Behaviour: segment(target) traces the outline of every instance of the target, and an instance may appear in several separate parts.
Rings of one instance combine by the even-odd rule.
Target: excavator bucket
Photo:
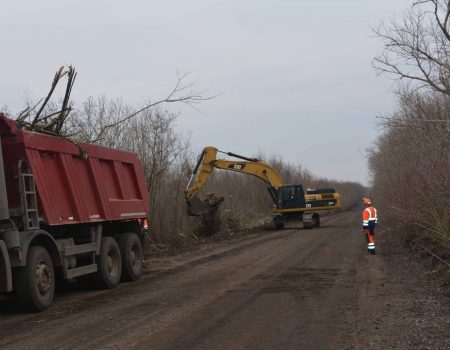
[[[187,212],[189,216],[201,216],[217,209],[224,199],[223,197],[218,198],[214,196],[214,197],[209,196],[207,200],[204,201],[199,199],[198,197],[193,198],[191,201],[187,202]]]

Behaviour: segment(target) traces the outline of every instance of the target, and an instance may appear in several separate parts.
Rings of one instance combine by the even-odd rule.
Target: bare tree
[[[98,133],[94,139],[88,141],[92,143],[96,143],[104,137],[105,132],[109,129],[126,122],[142,113],[165,103],[181,103],[193,106],[201,102],[215,98],[217,96],[212,96],[206,97],[202,95],[205,91],[199,92],[193,90],[194,84],[186,81],[190,73],[177,74],[177,80],[174,87],[165,98],[149,103],[130,114],[125,117],[103,126],[98,132]]]
[[[445,94],[450,95],[450,62],[449,58],[450,48],[449,20],[450,14],[450,0],[416,0],[400,21],[392,20],[388,23],[383,23],[373,32],[384,41],[384,51],[373,60],[373,66],[381,73],[387,73],[395,79],[412,83],[414,89],[429,88]]]
[[[95,101],[92,97],[85,102],[83,111],[77,111],[77,120],[72,122],[68,118],[73,109],[70,97],[77,74],[74,67],[70,66],[66,67],[62,66],[56,72],[49,91],[46,97],[41,99],[36,104],[28,103],[26,108],[20,113],[16,119],[20,127],[25,129],[59,136],[75,140],[80,140],[91,143],[97,143],[103,141],[108,130],[123,124],[146,111],[165,103],[182,103],[192,106],[203,101],[211,99],[216,96],[206,97],[202,95],[205,91],[199,92],[194,90],[194,84],[187,81],[190,73],[178,74],[174,88],[163,98],[147,104],[135,110],[125,107],[121,101],[117,99],[114,111],[121,113],[106,116],[104,108],[109,104],[104,97]],[[55,90],[63,77],[68,77],[63,99],[58,104],[51,100]],[[81,119],[86,116],[85,122]]]
[[[399,106],[393,118],[383,121],[384,132],[377,142],[376,147],[370,151],[369,164],[373,178],[373,188],[377,202],[383,214],[383,222],[398,235],[402,235],[406,241],[420,240],[443,245],[447,248],[446,254],[450,254],[450,125],[450,96],[432,92],[426,94],[417,92],[402,95],[399,102]]]
[[[72,116],[67,122],[67,127],[70,132],[75,135],[76,140],[86,143],[90,143],[94,140],[99,144],[108,147],[115,148],[120,147],[121,137],[122,131],[127,127],[128,123],[118,122],[133,113],[133,108],[125,103],[119,98],[113,98],[109,99],[104,94],[96,98],[88,97],[82,104],[82,108],[73,112]],[[99,138],[98,136],[101,131],[103,137]],[[109,125],[114,125],[114,127],[105,128]]]

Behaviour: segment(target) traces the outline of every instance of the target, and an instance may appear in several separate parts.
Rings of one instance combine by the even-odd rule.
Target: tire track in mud
[[[248,282],[253,289],[243,292],[248,294],[236,307],[234,311],[218,319],[213,330],[244,308],[250,305],[263,295],[273,293],[271,284],[277,284],[284,279],[294,278],[293,274],[303,273],[303,279],[308,272],[291,270],[289,260],[297,256],[297,249],[304,250],[301,254],[305,260],[310,259],[316,250],[322,249],[327,243],[327,234],[337,229],[331,226],[315,230],[302,230],[288,229],[284,231],[272,232],[269,236],[252,238],[231,244],[220,251],[181,264],[163,271],[153,272],[145,276],[141,282],[122,285],[112,291],[88,293],[74,301],[58,302],[56,306],[41,314],[35,315],[15,315],[13,322],[8,322],[8,314],[0,318],[0,347],[5,348],[56,348],[60,349],[89,348],[116,348],[120,343],[127,348],[133,344],[139,347],[139,342],[132,342],[133,334],[151,326],[151,333],[147,329],[141,337],[148,337],[154,333],[159,333],[164,337],[165,330],[176,322],[181,322],[194,311],[210,308],[214,311],[214,304],[220,305],[224,300],[236,298],[236,290],[243,289]],[[280,265],[264,277],[264,271],[273,268],[274,261]],[[340,222],[347,215],[343,214],[329,220]],[[262,271],[255,268],[256,262],[263,265]],[[196,343],[192,337],[187,342]],[[310,279],[318,278],[311,274]],[[207,291],[211,286],[212,294]],[[205,285],[199,289],[199,284]],[[282,263],[287,258],[288,262]]]
[[[91,302],[98,304],[102,299],[105,303],[108,298],[113,298],[122,293],[123,288],[130,289],[139,288],[143,281],[154,281],[182,272],[187,271],[195,267],[215,260],[240,254],[244,250],[264,244],[268,241],[274,241],[284,239],[295,232],[286,229],[287,232],[277,231],[271,231],[269,237],[252,237],[250,242],[246,242],[238,247],[226,247],[226,250],[219,253],[215,253],[177,265],[162,271],[145,271],[142,280],[135,283],[123,283],[112,290],[104,290],[98,291],[85,289],[81,289],[76,285],[69,290],[57,290],[56,301],[57,307],[62,308],[66,308],[66,312],[56,311],[54,306],[47,311],[41,314],[23,314],[27,322],[34,323],[40,323],[43,319],[42,315],[49,312],[54,318],[62,317],[68,313],[78,311],[82,311],[89,308]],[[8,323],[8,326],[3,322],[4,316],[21,314],[20,307],[12,296],[6,296],[0,303],[0,327],[4,328],[13,328],[24,322],[23,319],[14,324]],[[64,302],[64,297],[78,292],[85,294],[95,294],[93,295],[84,296],[82,302],[77,301],[78,305],[74,306],[72,302]],[[283,232],[282,236],[276,235]]]
[[[290,263],[281,268],[271,269],[268,274],[260,274],[246,282],[244,287],[231,291],[231,294],[211,305],[211,309],[207,309],[195,317],[190,317],[190,322],[196,325],[194,329],[187,323],[182,323],[173,328],[176,330],[185,329],[181,334],[171,334],[169,329],[169,339],[177,339],[172,343],[168,342],[164,332],[159,339],[162,349],[175,349],[181,343],[185,349],[242,349],[271,349],[276,348],[291,349],[305,348],[309,349],[330,348],[343,348],[352,342],[353,325],[349,325],[349,313],[336,312],[336,305],[345,305],[345,311],[352,303],[352,292],[355,287],[355,269],[349,266],[342,268],[321,268],[321,257],[317,257],[317,251],[321,251],[330,243],[325,235],[318,245],[312,245],[310,254],[292,259],[288,255],[284,256]],[[144,341],[134,348],[144,348],[149,344]],[[240,302],[233,308],[229,309],[236,297]],[[263,279],[265,283],[259,284],[255,279]]]
[[[289,263],[277,266],[275,271],[271,271],[270,278],[262,278],[260,273],[222,290],[215,296],[204,302],[200,308],[197,308],[195,317],[189,316],[189,320],[185,323],[181,317],[175,321],[181,321],[181,324],[177,324],[174,328],[182,333],[186,332],[190,325],[207,320],[207,324],[200,326],[198,330],[194,329],[189,329],[187,337],[183,337],[179,334],[172,334],[172,322],[169,323],[154,336],[154,340],[156,344],[163,344],[162,348],[169,349],[173,347],[174,349],[179,348],[180,342],[185,349],[196,348],[200,340],[212,333],[218,328],[227,323],[233,316],[254,303],[265,293],[265,289],[277,279],[282,274],[289,269]],[[134,341],[129,339],[122,341],[119,340],[113,341],[114,345],[119,347],[140,348],[146,348],[148,345],[147,341],[139,342],[144,334],[148,334],[148,330],[138,330],[129,334]],[[326,237],[317,237],[315,242],[308,248],[309,252],[305,254],[302,260],[306,260],[314,254],[314,250],[326,243]],[[176,339],[173,345],[167,344],[167,339]],[[161,347],[154,345],[155,350]],[[100,345],[96,343],[92,345]]]
[[[195,264],[196,269],[200,269],[198,283],[196,279],[189,281],[190,275],[187,282],[183,280],[184,270],[180,271],[180,275],[174,282],[175,273],[169,273],[170,280],[162,279],[166,288],[165,292],[158,286],[153,287],[155,294],[138,302],[134,305],[120,307],[116,312],[127,312],[133,314],[135,319],[129,323],[112,327],[117,330],[117,334],[113,332],[103,336],[96,336],[91,340],[86,340],[80,345],[80,349],[88,345],[88,348],[108,348],[109,344],[115,348],[123,346],[129,347],[133,344],[133,340],[142,336],[148,336],[157,332],[164,332],[175,322],[203,307],[213,304],[225,294],[229,288],[246,281],[248,276],[256,273],[252,266],[245,268],[241,267],[244,262],[249,263],[251,259],[247,258],[246,254],[236,255],[236,251],[246,253],[245,246],[227,254],[216,254],[210,259],[206,259],[204,264]],[[263,260],[270,266],[270,260],[276,258],[277,252],[267,253]],[[239,266],[239,270],[234,275],[230,275],[230,265]],[[236,258],[241,258],[236,261],[229,263],[221,257]],[[151,311],[156,307],[159,317],[155,318]],[[281,242],[285,239],[281,238],[269,241]],[[255,246],[264,248],[264,244],[256,244]],[[166,311],[161,314],[159,312],[161,307]],[[299,237],[300,240],[307,240],[307,237]],[[123,341],[123,332],[127,335]],[[173,283],[168,287],[167,282]],[[189,276],[193,271],[189,270]],[[282,255],[277,258],[283,259]],[[288,236],[294,234],[289,232]],[[136,327],[137,323],[141,327]]]
[[[298,248],[302,249],[303,248],[308,251],[313,255],[315,251],[320,249],[323,244],[326,244],[327,236],[318,234],[319,231],[314,232],[314,231],[307,230],[303,231],[296,231],[292,231],[285,235],[278,238],[276,238],[280,240],[289,241],[289,237],[293,235],[297,236],[298,235],[297,239],[302,239],[298,243],[300,247],[294,247],[294,251],[292,255],[295,256],[299,254],[295,250]],[[224,297],[222,296],[213,300],[215,301],[210,303],[208,305],[213,305],[219,300]],[[288,262],[285,267],[282,268],[278,274],[280,274],[288,267],[290,263]],[[251,300],[246,300],[242,302],[242,306],[249,304]],[[127,341],[124,343],[120,343],[121,345],[125,345],[126,342],[130,347],[134,342]],[[319,245],[315,245],[311,244],[314,240],[319,240]],[[310,247],[304,247],[306,242],[310,243]],[[172,338],[164,333],[163,337],[166,338]],[[286,255],[290,254],[286,254],[282,257],[282,261],[286,259]],[[330,231],[329,227],[325,227],[324,230]],[[266,281],[260,289],[264,289],[264,285],[268,282]],[[312,256],[308,255],[305,259],[307,260]],[[136,334],[133,338],[140,338]],[[231,294],[229,290],[226,294]],[[247,279],[244,283],[248,283]],[[257,293],[254,297],[258,297]],[[183,345],[187,343],[183,341]],[[285,242],[289,245],[290,242]],[[256,288],[253,285],[252,288]],[[239,306],[236,307],[239,309]]]

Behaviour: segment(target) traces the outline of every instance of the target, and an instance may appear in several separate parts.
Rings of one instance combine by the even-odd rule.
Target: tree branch
[[[135,117],[139,114],[145,111],[164,103],[174,103],[179,102],[184,103],[190,105],[198,103],[204,101],[210,100],[216,97],[216,96],[205,97],[201,94],[205,91],[197,92],[188,92],[187,94],[177,97],[177,95],[193,86],[193,84],[182,85],[184,79],[189,76],[190,73],[185,73],[178,76],[175,86],[164,99],[151,103],[141,108],[135,112],[113,123],[103,126],[95,139],[90,141],[93,143],[96,143],[101,140],[106,131],[111,128],[123,123]]]

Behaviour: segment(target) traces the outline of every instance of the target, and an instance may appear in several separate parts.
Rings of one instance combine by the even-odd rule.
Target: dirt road
[[[123,284],[112,291],[71,290],[59,292],[54,306],[41,314],[19,314],[11,297],[0,303],[0,349],[316,349],[379,349],[442,348],[450,347],[449,336],[444,334],[450,327],[447,307],[424,286],[420,285],[420,273],[400,264],[401,258],[385,254],[381,245],[377,256],[368,256],[361,232],[358,213],[350,212],[323,219],[323,228],[312,230],[290,228],[280,231],[266,231],[229,243],[218,244],[208,248],[167,258],[150,259],[150,269],[139,283]]]

